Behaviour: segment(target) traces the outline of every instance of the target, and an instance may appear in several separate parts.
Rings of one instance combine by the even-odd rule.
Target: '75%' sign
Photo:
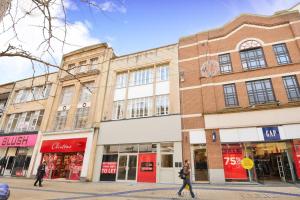
[[[265,142],[266,141],[276,141],[281,139],[280,136],[279,130],[278,127],[263,127],[262,129]]]

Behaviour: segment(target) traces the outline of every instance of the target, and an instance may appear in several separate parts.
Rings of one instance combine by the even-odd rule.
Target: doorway
[[[284,142],[279,142],[277,143],[267,143],[253,144],[252,149],[255,167],[256,178],[258,182],[295,182],[295,177],[290,153],[289,153],[287,144]]]
[[[192,155],[193,171],[194,179],[196,182],[203,181],[208,181],[208,174],[207,157],[206,146],[204,145],[192,145],[191,151],[192,149]]]
[[[120,154],[119,156],[118,163],[118,167],[117,180],[120,181],[136,181],[137,175],[137,154]]]

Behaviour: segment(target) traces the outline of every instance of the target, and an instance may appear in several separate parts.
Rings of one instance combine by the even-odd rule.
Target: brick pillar
[[[184,161],[185,160],[189,160],[191,161],[190,143],[189,133],[188,131],[186,132],[182,132],[182,153],[183,163]]]
[[[212,135],[213,130],[205,130],[206,134],[206,143],[207,153],[208,165],[209,179],[210,183],[225,183],[225,179],[223,166],[222,149],[221,145],[220,140],[219,130],[215,130],[216,134],[216,140],[217,141],[213,142],[213,133]]]

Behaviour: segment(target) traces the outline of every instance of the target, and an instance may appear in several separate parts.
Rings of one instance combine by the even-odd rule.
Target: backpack
[[[184,173],[183,167],[178,173],[180,178],[182,179],[186,179],[186,175]]]

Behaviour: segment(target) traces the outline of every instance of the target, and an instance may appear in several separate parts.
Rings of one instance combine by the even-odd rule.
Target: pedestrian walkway
[[[34,187],[33,184],[34,180],[30,179],[8,178],[2,178],[1,176],[0,182],[4,182],[9,184],[11,188],[11,200],[22,200],[42,199],[53,200],[73,200],[77,199],[88,200],[105,199],[136,200],[140,199],[165,200],[179,199],[181,200],[192,199],[190,196],[188,191],[184,191],[182,197],[178,197],[176,193],[180,185],[170,184],[137,184],[109,182],[107,183],[92,183],[88,182],[84,183],[80,182],[44,181],[44,187]],[[285,200],[300,200],[300,189],[294,185],[285,185],[285,187],[281,187],[264,185],[222,185],[194,184],[194,191],[196,195],[195,199],[208,200],[224,200],[228,199],[237,200],[264,200],[268,199]]]

